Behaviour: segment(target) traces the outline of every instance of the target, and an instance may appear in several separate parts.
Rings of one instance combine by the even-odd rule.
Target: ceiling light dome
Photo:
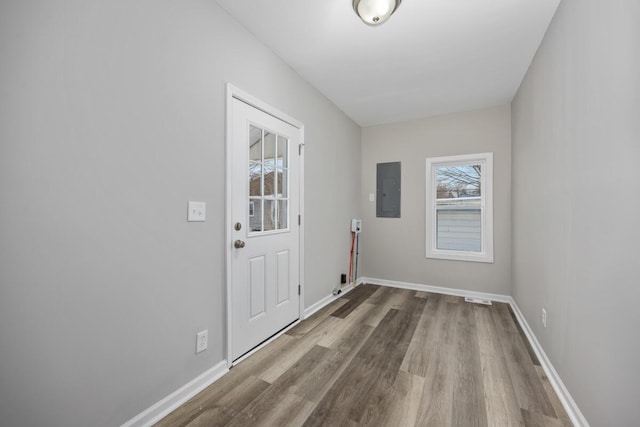
[[[355,11],[362,20],[364,22],[369,25],[376,26],[386,21],[395,11],[399,6],[402,0],[353,0],[353,7]]]

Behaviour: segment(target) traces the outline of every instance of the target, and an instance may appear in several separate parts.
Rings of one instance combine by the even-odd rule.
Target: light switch
[[[206,221],[206,202],[200,202],[188,201],[188,216],[187,221],[189,222]]]
[[[370,202],[374,202],[375,200],[375,193],[369,193],[369,200]]]

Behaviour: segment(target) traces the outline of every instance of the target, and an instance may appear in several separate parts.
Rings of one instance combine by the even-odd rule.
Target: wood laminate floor
[[[236,366],[226,375],[159,422],[158,426],[432,426],[442,427],[451,426],[572,426],[567,416],[507,304],[498,303],[488,306],[467,303],[459,297],[369,285],[360,286],[321,310]]]

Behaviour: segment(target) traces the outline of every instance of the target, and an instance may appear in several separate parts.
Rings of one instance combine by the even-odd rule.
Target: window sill
[[[429,251],[426,255],[426,259],[440,259],[447,260],[466,261],[475,262],[490,263],[494,263],[494,259],[493,254],[489,255],[485,253],[472,252],[450,251],[444,251],[440,250],[438,251]]]

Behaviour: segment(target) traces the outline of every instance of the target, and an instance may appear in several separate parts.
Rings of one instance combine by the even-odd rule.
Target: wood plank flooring
[[[418,426],[456,427],[477,426],[572,426],[569,419],[507,304],[498,303],[488,306],[465,303],[464,298],[364,284],[321,310],[233,368],[229,373],[159,422],[157,426]]]

